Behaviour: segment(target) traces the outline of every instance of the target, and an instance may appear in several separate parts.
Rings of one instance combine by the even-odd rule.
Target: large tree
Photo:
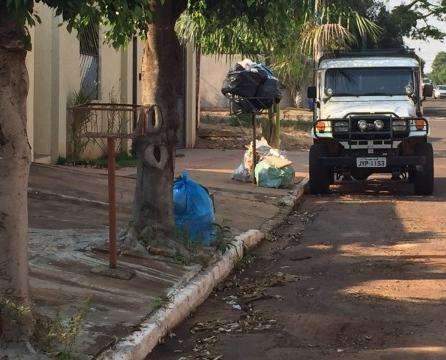
[[[430,77],[432,81],[436,84],[446,84],[446,52],[439,52],[436,56],[433,62],[432,67],[432,72],[430,73]]]
[[[53,9],[64,21],[68,29],[80,29],[100,23],[107,29],[106,38],[115,47],[125,45],[134,35],[147,38],[143,62],[143,98],[145,103],[157,103],[163,112],[164,124],[159,134],[151,140],[144,137],[137,139],[136,151],[140,158],[138,169],[134,216],[130,233],[130,239],[146,241],[171,241],[173,236],[172,199],[172,190],[176,128],[179,121],[182,74],[181,54],[182,50],[175,34],[174,26],[181,13],[187,6],[200,5],[204,17],[215,19],[215,26],[223,26],[234,18],[243,17],[260,30],[264,21],[279,25],[287,22],[289,0],[142,0],[83,0],[76,1],[54,0],[39,0]],[[27,213],[27,190],[30,159],[30,151],[26,131],[26,102],[28,83],[25,62],[26,51],[30,48],[30,38],[26,29],[40,20],[33,10],[34,1],[30,0],[1,0],[0,5],[0,244],[2,251],[0,255],[0,297],[3,301],[0,305],[2,311],[0,321],[1,332],[4,336],[12,327],[4,316],[4,302],[26,306],[30,304],[28,285],[27,243],[28,232]],[[14,327],[18,333],[26,334],[26,321],[22,326]]]
[[[400,1],[400,3],[392,8],[388,7],[388,2],[383,0],[330,0],[330,2],[335,3],[339,6],[349,6],[360,14],[368,18],[381,27],[382,31],[376,42],[372,42],[368,41],[364,44],[359,44],[368,48],[398,48],[404,45],[404,38],[411,38],[424,40],[429,38],[438,39],[443,39],[445,35],[444,28],[435,24],[432,19],[442,22],[445,18],[446,14],[446,3],[444,0],[436,1],[416,0],[408,1]]]
[[[34,12],[34,2],[30,0],[1,0],[0,5],[0,246],[2,250],[0,254],[0,311],[0,334],[5,338],[13,340],[28,334],[30,322],[29,297],[27,248],[28,234],[27,191],[30,160],[30,150],[26,130],[26,103],[28,87],[28,77],[25,63],[26,51],[32,46],[27,28],[40,20]],[[54,9],[66,24],[69,31],[74,28],[80,29],[99,23],[103,24],[107,30],[107,39],[115,48],[124,45],[135,35],[148,38],[145,59],[146,68],[151,68],[152,75],[145,78],[144,87],[146,101],[158,103],[164,112],[165,121],[163,142],[169,147],[167,161],[161,172],[165,176],[160,178],[161,185],[157,187],[158,192],[152,198],[152,208],[160,207],[159,214],[171,216],[171,201],[163,201],[164,198],[170,199],[172,178],[174,137],[171,133],[177,122],[175,102],[177,90],[176,82],[179,75],[175,69],[180,67],[177,55],[179,47],[173,31],[175,19],[181,12],[181,1],[166,0],[160,1],[133,0],[83,1],[53,0],[40,0],[45,4]],[[8,308],[23,309],[19,312],[26,315],[26,320],[12,324],[7,314]],[[145,181],[155,184],[154,177],[160,175],[159,171],[144,178],[139,173],[139,192]],[[155,218],[148,216],[147,222]],[[168,220],[160,219],[161,223]],[[147,210],[142,207],[141,212]]]

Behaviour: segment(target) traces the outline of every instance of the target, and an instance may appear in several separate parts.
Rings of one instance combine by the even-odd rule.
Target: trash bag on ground
[[[278,188],[280,187],[284,188],[291,187],[294,183],[294,171],[291,161],[287,159],[285,152],[271,147],[264,137],[256,142],[257,165],[254,173],[258,186]],[[253,144],[251,142],[244,154],[243,161],[234,171],[231,179],[244,182],[250,182],[253,171],[253,159],[252,150]]]
[[[272,148],[271,147],[268,143],[266,139],[262,137],[262,139],[257,141],[256,142],[256,155],[257,162],[261,161],[261,159],[269,154]],[[247,149],[247,150],[244,155],[244,165],[246,169],[248,169],[249,173],[252,173],[253,169],[253,154],[252,156],[253,143],[251,142]]]
[[[232,179],[237,181],[244,182],[250,182],[251,180],[251,175],[248,169],[245,167],[244,162],[242,162],[237,169],[234,170],[232,177]]]
[[[291,165],[287,165],[282,167],[278,167],[274,165],[274,163],[266,159],[259,162],[256,166],[255,171],[255,175],[256,181],[258,186],[272,188],[288,188],[292,187],[294,183],[295,171]]]
[[[190,178],[187,172],[183,172],[175,181],[173,187],[173,198],[174,206],[175,224],[180,233],[185,236],[189,240],[200,243],[205,246],[210,246],[215,236],[214,226],[215,216],[213,202],[207,189]]]

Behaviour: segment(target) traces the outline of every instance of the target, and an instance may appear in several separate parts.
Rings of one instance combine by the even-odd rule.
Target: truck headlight
[[[384,121],[377,119],[379,120],[375,120],[374,123],[375,129],[379,131],[384,129]]]
[[[393,131],[398,132],[405,132],[407,129],[407,125],[405,120],[394,120],[392,123],[392,127]]]
[[[363,131],[367,130],[368,126],[368,124],[366,120],[359,120],[357,124],[359,129],[361,130],[359,131]]]
[[[349,122],[345,121],[339,121],[335,122],[333,126],[334,126],[334,130],[337,132],[348,132],[349,130]]]

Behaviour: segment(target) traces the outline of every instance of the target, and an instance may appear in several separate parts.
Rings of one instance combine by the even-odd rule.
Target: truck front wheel
[[[421,143],[416,146],[415,151],[416,155],[425,157],[425,163],[420,171],[418,168],[415,172],[414,181],[415,194],[420,195],[430,195],[433,193],[434,185],[434,170],[433,149],[431,143]]]
[[[321,157],[327,154],[327,147],[323,144],[313,144],[310,149],[309,160],[309,185],[311,194],[323,194],[328,192],[330,184],[332,180],[332,170],[329,168],[322,165],[320,161]]]

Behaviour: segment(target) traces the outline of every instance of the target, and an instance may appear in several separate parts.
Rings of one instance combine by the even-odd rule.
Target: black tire
[[[334,170],[331,170],[330,173],[330,185],[331,185],[335,184],[336,180],[336,174]]]
[[[320,157],[327,154],[327,147],[323,144],[315,144],[310,147],[309,162],[309,185],[311,194],[324,194],[329,191],[329,187],[333,177],[332,175],[332,171],[330,168],[322,166],[320,162]]]
[[[432,195],[434,188],[434,170],[433,149],[431,143],[421,143],[416,146],[415,151],[416,156],[425,156],[425,163],[421,170],[416,170],[414,178],[414,184],[415,194],[420,195]]]
[[[411,167],[410,169],[409,167],[408,174],[408,179],[409,183],[413,184],[415,181],[416,171],[415,167]]]

